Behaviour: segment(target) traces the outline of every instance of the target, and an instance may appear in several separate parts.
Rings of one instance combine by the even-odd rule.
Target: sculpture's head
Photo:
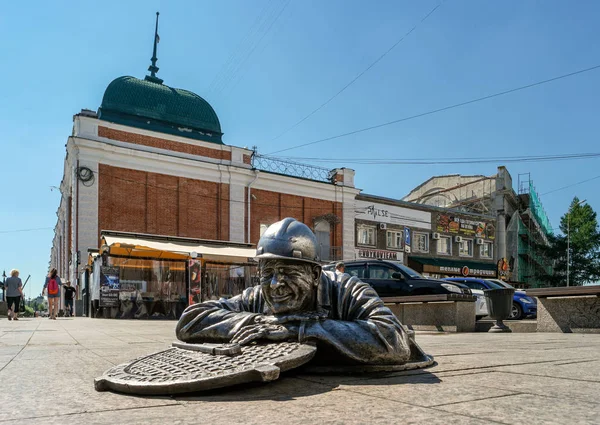
[[[268,227],[257,245],[257,258],[259,262],[260,280],[266,302],[274,314],[286,314],[314,310],[318,285],[320,281],[321,269],[317,252],[318,243],[314,234],[306,225],[292,218],[286,218]]]

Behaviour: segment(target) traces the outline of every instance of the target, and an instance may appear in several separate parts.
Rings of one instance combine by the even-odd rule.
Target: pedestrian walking
[[[5,286],[6,296],[8,307],[8,320],[19,320],[18,315],[21,297],[23,296],[22,287],[22,282],[19,276],[19,272],[16,268],[10,271],[11,278],[6,279]]]
[[[65,308],[67,317],[73,317],[73,304],[74,296],[76,289],[72,286],[70,281],[66,281],[65,284],[62,285],[64,289],[65,293]]]
[[[43,290],[47,295],[48,298],[50,319],[52,320],[56,320],[56,316],[58,312],[58,305],[60,298],[60,292],[61,280],[57,273],[56,268],[52,268],[50,272],[46,278]]]
[[[335,279],[333,280],[340,282],[342,277],[345,273],[345,264],[342,262],[338,262],[335,267],[334,273]]]

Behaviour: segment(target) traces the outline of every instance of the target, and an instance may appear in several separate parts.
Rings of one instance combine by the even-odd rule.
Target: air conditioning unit
[[[380,223],[379,225],[379,229],[383,230],[387,229],[387,224],[385,223]]]
[[[483,245],[484,241],[483,238],[476,238],[476,245]]]
[[[432,233],[432,239],[436,240],[440,239],[440,233]]]
[[[406,253],[411,253],[411,249],[410,245],[405,245],[405,247],[404,248]]]
[[[464,239],[460,236],[455,236],[454,241],[458,243],[461,243],[463,240]]]

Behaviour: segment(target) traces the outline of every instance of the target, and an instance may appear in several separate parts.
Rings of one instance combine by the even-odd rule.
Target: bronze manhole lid
[[[113,367],[95,380],[95,388],[99,391],[110,390],[127,393],[153,395],[175,394],[208,390],[255,381],[270,381],[278,379],[280,373],[303,365],[312,359],[316,351],[316,347],[312,345],[289,342],[240,346],[236,344],[188,344],[175,342],[172,348],[141,357],[131,362]]]

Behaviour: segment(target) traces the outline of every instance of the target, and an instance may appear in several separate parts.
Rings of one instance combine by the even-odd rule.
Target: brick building
[[[156,305],[156,299],[178,304],[177,308],[163,307],[153,314],[154,306],[137,309],[137,316],[158,314],[177,315],[188,300],[191,279],[218,289],[209,296],[230,295],[238,290],[227,278],[244,278],[247,286],[249,258],[262,232],[268,225],[289,216],[299,219],[315,230],[320,243],[322,260],[354,257],[354,199],[358,191],[354,186],[354,171],[349,169],[328,170],[321,179],[254,165],[253,151],[224,143],[221,125],[213,108],[201,97],[191,92],[166,86],[156,75],[157,67],[143,80],[132,77],[119,77],[108,85],[98,111],[83,110],[74,116],[72,133],[67,140],[63,179],[60,187],[62,195],[51,253],[51,266],[56,267],[60,275],[68,278],[87,294],[86,305],[99,301],[109,279],[91,266],[111,266],[120,279],[121,291],[114,294],[111,316],[136,315],[133,308],[121,306],[142,299]],[[190,261],[204,260],[201,271],[190,273]],[[103,255],[86,268],[88,254],[96,251]],[[220,270],[212,276],[205,259],[209,258]],[[163,249],[169,242],[173,249]]]

